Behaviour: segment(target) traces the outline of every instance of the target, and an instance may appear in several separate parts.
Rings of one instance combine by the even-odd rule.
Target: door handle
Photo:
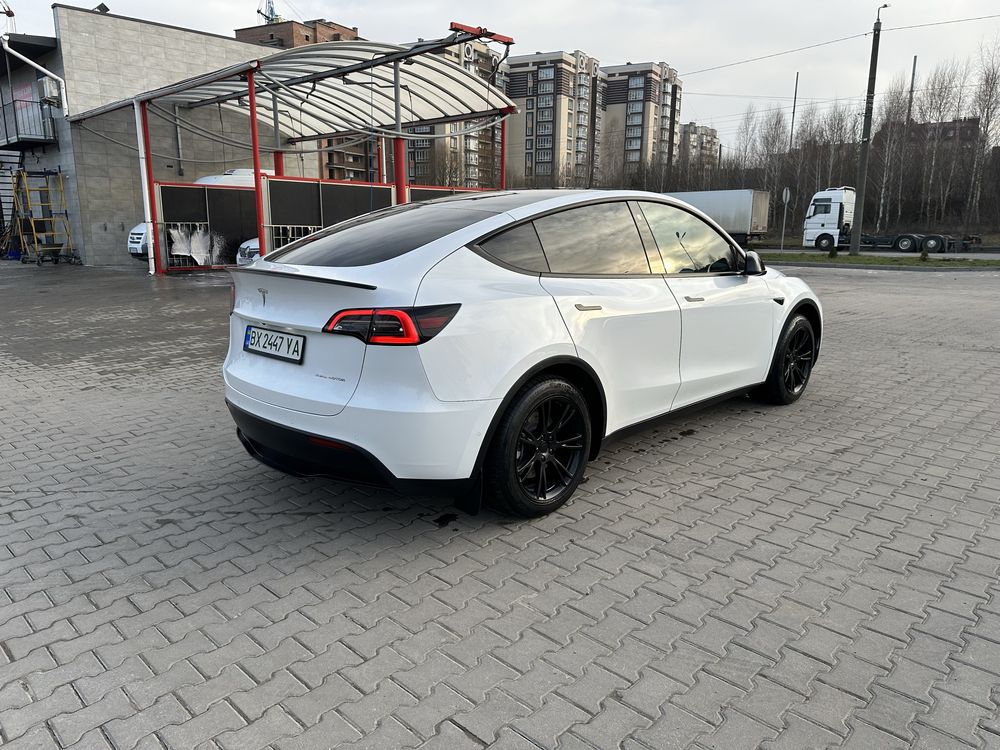
[[[602,310],[602,305],[586,305],[578,303],[575,304],[575,308],[580,311],[597,311]]]
[[[699,297],[685,296],[685,300],[689,302],[702,302],[704,301],[704,297]]]

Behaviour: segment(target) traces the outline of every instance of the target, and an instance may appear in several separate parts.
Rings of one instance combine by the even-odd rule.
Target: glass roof
[[[271,121],[276,103],[281,131],[293,142],[354,133],[395,129],[394,61],[399,60],[401,122],[404,128],[419,123],[452,122],[480,119],[500,119],[515,106],[502,92],[480,76],[436,54],[413,55],[408,47],[365,41],[339,41],[297,47],[167,86],[72,116],[74,123],[131,105],[134,100],[194,108],[216,104],[248,111],[246,73],[254,69],[259,121]]]

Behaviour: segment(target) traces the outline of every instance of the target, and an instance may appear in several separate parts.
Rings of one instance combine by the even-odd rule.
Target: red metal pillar
[[[146,172],[146,189],[149,201],[151,222],[151,237],[148,238],[150,250],[153,254],[155,274],[165,273],[162,265],[157,214],[156,198],[148,120],[147,103],[143,100],[140,104],[140,112]]]
[[[506,160],[507,128],[507,120],[506,118],[501,121],[500,144],[499,186],[500,190],[506,190]]]
[[[249,112],[253,163],[259,250],[259,254],[262,258],[266,254],[268,245],[264,230],[264,216],[259,142],[254,71],[250,70],[247,74]]]
[[[376,156],[375,163],[376,161],[375,178],[374,182],[384,183],[385,179],[383,168],[383,147],[382,149],[383,139],[380,137],[375,138]]]
[[[284,153],[281,151],[275,151],[273,154],[273,163],[275,176],[284,176]]]
[[[393,144],[394,150],[393,158],[396,205],[408,203],[407,194],[407,181],[406,144],[403,138],[396,137]]]

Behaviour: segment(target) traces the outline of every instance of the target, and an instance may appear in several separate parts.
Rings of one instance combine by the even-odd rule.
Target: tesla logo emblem
[[[258,288],[258,292],[262,295],[262,306],[266,306],[266,298],[269,291],[265,288]]]

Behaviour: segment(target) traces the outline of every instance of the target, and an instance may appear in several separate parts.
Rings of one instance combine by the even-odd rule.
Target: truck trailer
[[[676,192],[666,194],[692,205],[707,214],[722,226],[737,243],[744,247],[752,240],[763,237],[767,232],[770,194],[766,191],[747,189],[743,190],[728,190]]]

